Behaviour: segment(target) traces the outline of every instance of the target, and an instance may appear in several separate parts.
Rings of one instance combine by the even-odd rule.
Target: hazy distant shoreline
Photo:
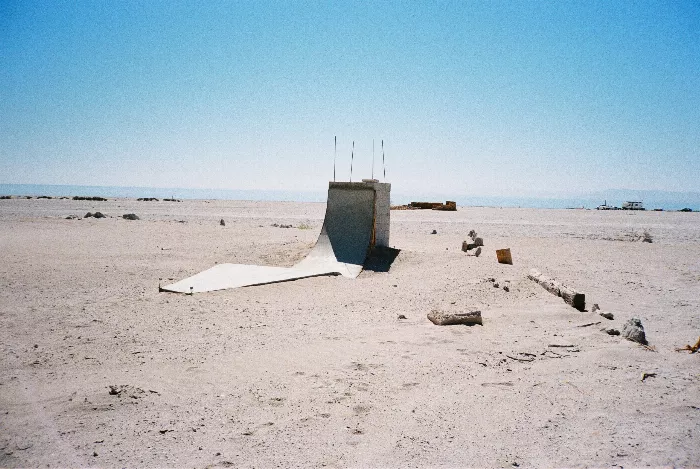
[[[645,191],[611,190],[598,193],[577,196],[551,197],[479,196],[429,193],[417,194],[405,194],[395,185],[391,203],[402,204],[417,200],[428,200],[433,201],[454,200],[461,206],[510,207],[556,209],[573,208],[585,208],[592,209],[606,201],[610,205],[619,206],[626,200],[642,200],[646,209],[678,210],[689,207],[694,211],[700,211],[700,193],[681,193],[657,191]],[[326,191],[244,190],[188,188],[160,188],[117,186],[52,185],[32,184],[0,184],[0,195],[23,196],[96,196],[116,198],[139,198],[152,197],[159,198],[196,199],[270,201],[326,202]]]

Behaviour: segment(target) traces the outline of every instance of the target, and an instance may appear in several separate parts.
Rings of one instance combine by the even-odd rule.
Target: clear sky
[[[404,194],[414,190],[464,194],[531,195],[554,192],[571,193],[613,188],[700,191],[700,4],[696,1],[557,1],[353,2],[119,1],[0,0],[0,183],[71,184],[244,189],[324,190],[333,173],[333,137],[338,135],[338,180],[349,178],[351,141],[355,141],[354,179],[371,176],[372,138],[376,143],[375,177],[381,171],[380,139],[385,141],[388,180]]]

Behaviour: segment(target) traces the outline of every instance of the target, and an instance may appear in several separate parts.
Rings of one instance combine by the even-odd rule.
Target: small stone
[[[93,215],[94,218],[106,218],[106,215],[98,211],[99,212],[95,212]]]
[[[87,212],[84,216],[84,218],[88,218],[93,217],[93,213],[89,212]]]
[[[607,312],[599,312],[599,315],[609,320],[614,320],[614,316],[613,313]]]
[[[399,316],[398,314],[398,318],[399,320],[403,319],[407,319],[407,318],[404,314],[400,314]]]
[[[483,239],[480,237],[476,237],[474,240],[474,245],[477,246],[484,246]]]
[[[598,304],[593,304],[591,308],[591,312],[595,313],[596,312],[600,310],[600,308]]]
[[[623,327],[622,332],[622,336],[627,339],[644,345],[648,343],[645,336],[645,332],[642,324],[640,318],[633,317],[626,322]]]
[[[481,247],[477,247],[477,249],[475,251],[474,255],[475,257],[479,257],[482,251]]]
[[[99,456],[98,455],[98,453],[97,452],[93,452],[92,456],[95,457]]]
[[[472,229],[472,230],[469,231],[468,235],[473,241],[477,236],[477,235],[476,231]]]
[[[135,214],[131,213],[129,214],[124,214],[122,217],[127,220],[137,220],[141,219]]]
[[[504,291],[509,292],[510,290],[510,285],[507,281],[506,283],[504,283],[503,287],[502,287]]]
[[[620,333],[617,329],[611,328],[604,328],[601,330],[609,335],[614,336],[620,335]]]
[[[221,225],[219,226],[225,226],[225,222],[224,219],[221,219],[219,224]]]
[[[437,230],[433,229],[435,230],[432,230],[431,234],[437,234]]]

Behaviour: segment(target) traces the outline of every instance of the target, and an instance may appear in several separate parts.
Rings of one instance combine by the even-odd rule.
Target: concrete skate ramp
[[[331,183],[328,193],[328,199],[323,226],[315,246],[304,259],[292,267],[279,267],[238,264],[220,264],[193,276],[161,288],[165,291],[183,293],[212,291],[247,286],[266,284],[316,276],[338,274],[351,278],[357,277],[361,272],[373,235],[375,211],[375,191],[372,186],[359,183]]]

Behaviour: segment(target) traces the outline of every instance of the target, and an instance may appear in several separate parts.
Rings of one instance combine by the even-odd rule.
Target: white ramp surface
[[[326,212],[322,229],[316,244],[305,258],[292,267],[279,267],[238,264],[220,264],[193,276],[161,288],[165,291],[184,293],[195,293],[279,282],[315,276],[339,274],[351,278],[357,277],[361,272],[368,251],[372,244],[375,227],[375,189],[372,184],[360,183],[330,183]]]

